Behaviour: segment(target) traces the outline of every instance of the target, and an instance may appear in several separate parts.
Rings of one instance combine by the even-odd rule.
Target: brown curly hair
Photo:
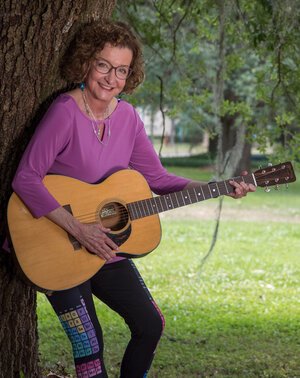
[[[123,93],[132,93],[135,88],[144,80],[144,64],[141,45],[137,37],[133,32],[128,25],[122,22],[107,21],[95,22],[84,25],[75,35],[63,57],[61,65],[61,75],[70,83],[78,83],[82,82],[85,76],[87,68],[92,60],[95,58],[96,53],[100,52],[104,47],[106,43],[116,46],[129,48],[133,54],[131,65],[132,74],[127,78]]]

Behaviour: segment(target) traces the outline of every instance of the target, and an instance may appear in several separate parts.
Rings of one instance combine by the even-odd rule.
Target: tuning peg
[[[270,192],[271,190],[267,185],[264,190],[266,191],[264,192]]]
[[[268,163],[268,165],[270,168],[273,164],[272,163]]]

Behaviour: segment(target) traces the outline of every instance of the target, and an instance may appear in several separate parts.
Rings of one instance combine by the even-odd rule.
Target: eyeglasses
[[[113,69],[115,70],[115,74],[118,79],[125,80],[131,75],[132,71],[132,70],[129,66],[125,65],[118,66],[116,67],[112,65],[107,61],[105,59],[101,58],[102,59],[96,59],[95,62],[94,66],[98,73],[107,74],[111,72],[112,68]]]

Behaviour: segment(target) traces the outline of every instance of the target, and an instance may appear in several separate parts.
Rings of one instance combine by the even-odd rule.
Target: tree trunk
[[[225,165],[224,173],[226,177],[230,177],[240,175],[242,170],[250,170],[250,166],[251,144],[246,142],[246,124],[239,120],[239,114],[237,113],[233,115],[228,115],[228,114],[221,118],[223,134],[222,145],[222,152],[224,157]],[[227,88],[224,92],[224,99],[233,102],[237,102],[238,98],[231,88]]]
[[[1,82],[0,93],[2,108],[0,115],[0,209],[1,213],[0,238],[1,246],[5,237],[6,229],[5,218],[7,202],[11,192],[11,182],[20,158],[42,114],[55,94],[62,89],[65,83],[60,80],[58,67],[60,58],[68,42],[81,23],[110,17],[115,6],[116,0],[46,0],[42,1],[22,0],[1,0],[0,11],[0,34],[1,38],[0,53]],[[10,254],[0,253],[0,315],[1,319],[0,330],[0,378],[19,377],[22,371],[25,377],[31,378],[40,377],[41,373],[38,364],[38,347],[36,307],[36,294],[34,289],[22,282],[18,276]]]
[[[237,115],[231,116],[228,115],[224,117],[221,116],[221,106],[224,99],[235,100],[236,96],[230,88],[224,91],[224,79],[225,67],[226,45],[225,35],[226,15],[226,3],[221,0],[216,0],[219,12],[219,34],[218,57],[218,68],[216,74],[216,79],[214,95],[215,109],[215,116],[217,139],[217,159],[216,169],[218,178],[224,177],[226,178],[234,176],[239,168],[244,164],[246,164],[246,161],[242,159],[244,152],[249,154],[247,156],[250,158],[249,150],[249,145],[245,147],[246,125],[243,123],[236,126]],[[213,151],[214,144],[212,141],[210,148],[210,152]],[[250,160],[247,162],[250,164]]]

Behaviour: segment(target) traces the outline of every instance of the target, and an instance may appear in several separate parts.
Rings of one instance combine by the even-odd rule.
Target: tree
[[[298,134],[299,112],[297,106],[300,80],[299,79],[299,8],[296,0],[258,0],[251,2],[245,0],[219,1],[145,0],[125,0],[117,4],[117,8],[120,15],[136,27],[145,45],[146,73],[146,81],[136,97],[139,104],[150,107],[154,111],[162,110],[189,131],[194,130],[196,136],[200,130],[204,130],[217,140],[214,146],[218,164],[217,171],[227,177],[242,169],[249,168],[251,143],[255,142],[261,153],[267,153],[267,147],[271,145],[277,160],[289,160],[299,158],[299,138]],[[159,100],[163,97],[163,106]],[[165,92],[161,95],[162,86]]]
[[[116,0],[72,0],[68,1],[58,0],[33,1],[25,0],[2,0],[0,7],[0,30],[1,42],[0,49],[1,83],[0,94],[2,106],[0,117],[0,140],[1,220],[1,246],[6,234],[6,226],[5,217],[7,204],[11,191],[11,182],[20,157],[31,136],[38,121],[52,98],[66,85],[59,77],[59,61],[68,42],[82,23],[110,17],[115,6]],[[0,253],[0,316],[1,320],[0,329],[0,378],[6,378],[23,376],[31,378],[40,377],[41,373],[38,364],[38,344],[36,306],[36,293],[34,289],[23,282],[18,275],[10,253]]]
[[[191,129],[197,135],[199,130],[209,132],[212,161],[216,157],[215,174],[217,179],[226,178],[239,175],[242,170],[250,170],[251,146],[254,142],[261,153],[272,155],[278,160],[299,160],[300,152],[299,124],[300,118],[298,103],[300,79],[299,72],[299,8],[296,0],[258,0],[250,2],[245,0],[224,1],[220,0],[209,1],[155,0],[123,0],[117,7],[119,13],[138,29],[145,46],[145,58],[147,63],[146,82],[138,93],[138,104],[143,102],[154,111],[160,110],[181,123],[192,136]],[[203,261],[209,256],[216,242],[222,202],[221,198],[215,231],[209,251]],[[189,118],[192,122],[186,124],[184,118]],[[268,146],[272,147],[272,154],[268,150]]]

